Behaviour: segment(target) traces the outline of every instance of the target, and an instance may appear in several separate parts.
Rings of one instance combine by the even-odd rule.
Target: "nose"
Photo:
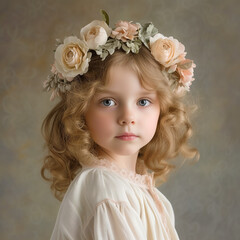
[[[127,107],[123,107],[120,111],[120,113],[118,119],[118,123],[121,125],[127,125],[132,124],[133,126],[136,122],[134,121],[136,121],[134,115],[134,110],[129,107],[125,106]]]

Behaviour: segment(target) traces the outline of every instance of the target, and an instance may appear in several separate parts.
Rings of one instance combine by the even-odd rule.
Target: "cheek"
[[[86,119],[87,125],[92,135],[92,136],[101,135],[106,135],[110,133],[112,128],[113,128],[113,121],[112,117],[105,113],[101,111],[93,111],[95,112],[90,112],[90,113],[86,115]]]
[[[144,127],[143,125],[143,129],[146,129],[146,134],[150,137],[152,138],[154,135],[156,130],[159,117],[160,113],[160,111],[156,111],[151,114],[146,114],[145,120],[143,121]]]
[[[155,132],[158,120],[157,116],[156,118],[150,118],[148,121],[148,128],[149,132]]]

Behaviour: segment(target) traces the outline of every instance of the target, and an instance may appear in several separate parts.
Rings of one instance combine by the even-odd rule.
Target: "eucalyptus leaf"
[[[157,28],[155,28],[153,24],[151,22],[149,23],[144,24],[140,30],[139,34],[139,38],[144,44],[148,49],[149,47],[149,41],[150,37],[151,37],[155,36],[158,32]]]
[[[115,49],[113,48],[111,48],[108,50],[110,54],[111,55],[114,53]]]
[[[155,27],[154,26],[152,23],[150,23],[146,30],[146,32],[147,32],[149,36],[153,37],[154,36],[158,33],[158,29]]]
[[[123,42],[122,47],[122,49],[127,53],[129,53],[129,49]]]
[[[104,59],[108,56],[108,52],[103,52],[103,54],[101,56],[102,60],[106,60]]]

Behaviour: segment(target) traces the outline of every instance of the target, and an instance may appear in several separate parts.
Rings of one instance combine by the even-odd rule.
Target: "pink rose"
[[[176,64],[181,61],[183,60],[186,55],[185,49],[184,45],[180,43],[177,39],[175,39],[172,37],[167,38],[161,34],[156,34],[154,37],[150,37],[150,46],[151,52],[155,59],[166,68]]]
[[[112,38],[116,38],[125,42],[128,40],[133,40],[136,36],[138,32],[137,32],[140,26],[136,24],[132,24],[131,22],[123,21],[119,21],[118,23],[117,21],[116,28],[112,31],[111,36]]]
[[[183,84],[183,85],[190,86],[192,81],[194,80],[193,76],[194,72],[194,68],[197,66],[193,63],[193,61],[189,59],[186,59],[182,61],[177,65],[177,72],[179,73],[180,77],[180,78],[179,82]]]
[[[58,74],[57,70],[54,64],[53,64],[51,68],[51,72],[54,74]]]

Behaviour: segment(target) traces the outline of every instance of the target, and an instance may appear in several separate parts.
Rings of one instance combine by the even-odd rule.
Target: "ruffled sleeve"
[[[142,222],[140,218],[137,214],[134,209],[125,202],[116,202],[112,200],[104,200],[96,206],[94,214],[88,222],[83,230],[85,235],[84,238],[91,240],[108,240],[112,239],[117,240],[121,240],[125,239],[132,240],[147,240],[145,229]]]

